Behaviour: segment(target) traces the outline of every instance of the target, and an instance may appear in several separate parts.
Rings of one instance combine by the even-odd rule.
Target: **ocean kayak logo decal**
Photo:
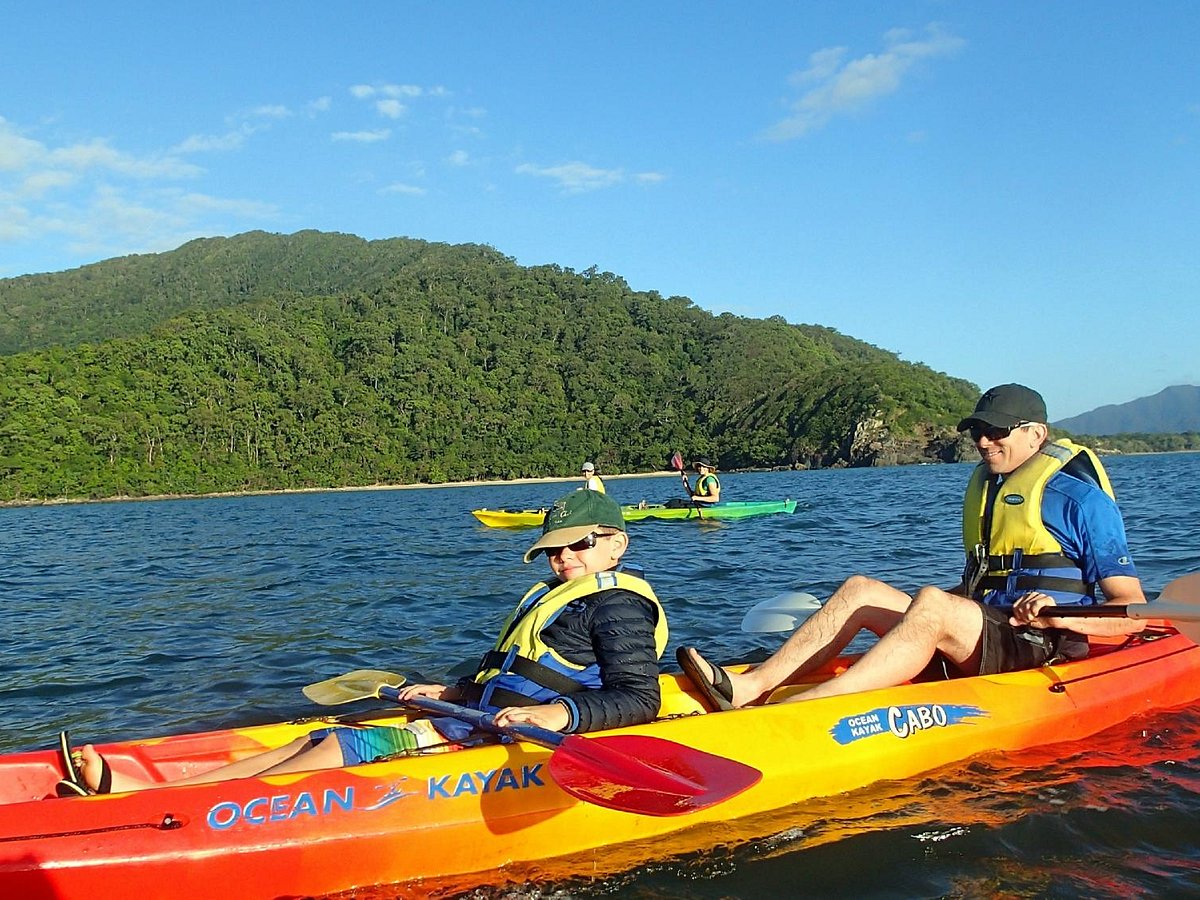
[[[975,706],[951,704],[917,704],[881,708],[841,718],[828,732],[838,743],[843,745],[881,734],[890,734],[902,739],[906,739],[925,730],[968,723],[970,719],[988,716],[985,711]]]
[[[227,801],[212,805],[206,816],[207,825],[214,830],[226,830],[240,823],[252,826],[260,826],[289,821],[301,816],[322,817],[340,813],[370,812],[385,808],[397,802],[424,794],[425,800],[444,800],[466,795],[479,795],[509,790],[521,790],[546,786],[541,775],[542,763],[515,768],[507,767],[486,771],[471,771],[428,777],[423,790],[403,790],[401,785],[407,778],[377,790],[383,790],[383,795],[372,803],[358,796],[353,785],[340,790],[329,788],[320,791],[307,791],[258,797],[242,803]]]

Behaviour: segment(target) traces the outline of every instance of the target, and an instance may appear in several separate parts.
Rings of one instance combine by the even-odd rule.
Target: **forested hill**
[[[595,459],[602,472],[661,471],[673,450],[715,456],[723,468],[876,464],[956,454],[952,424],[973,405],[977,388],[820,326],[708,314],[684,298],[632,291],[617,275],[549,266],[523,267],[491,248],[308,232],[285,236],[255,232],[231,238],[197,240],[169,253],[115,259],[69,271],[0,281],[0,478],[0,500],[203,492],[575,474],[582,459]]]

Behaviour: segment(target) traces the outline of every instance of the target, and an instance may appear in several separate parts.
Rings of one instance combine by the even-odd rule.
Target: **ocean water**
[[[436,678],[480,654],[519,595],[546,571],[543,557],[526,566],[520,560],[535,532],[484,528],[470,514],[471,508],[541,506],[575,486],[574,482],[151,501],[0,509],[0,583],[5,625],[0,666],[0,751],[52,746],[61,727],[89,742],[220,728],[312,714],[300,687],[351,668],[377,668]],[[771,837],[681,858],[654,861],[614,877],[469,891],[474,898],[620,896],[666,898],[794,896],[915,897],[1119,897],[1200,895],[1200,712],[1190,709],[1132,720],[1088,742],[969,762],[925,776],[790,810],[771,825]],[[644,568],[669,612],[672,636],[665,667],[674,668],[673,647],[688,642],[724,659],[777,646],[782,636],[742,633],[740,618],[756,602],[786,591],[807,590],[824,599],[849,573],[882,575],[901,588],[955,583],[960,568],[959,505],[968,464],[853,470],[722,475],[727,499],[796,498],[798,512],[727,523],[641,522],[631,524],[630,561]],[[1122,506],[1136,563],[1151,596],[1173,578],[1200,569],[1200,545],[1193,524],[1200,511],[1200,455],[1177,454],[1106,460]],[[680,495],[679,479],[671,476],[606,480],[619,502],[660,501]]]

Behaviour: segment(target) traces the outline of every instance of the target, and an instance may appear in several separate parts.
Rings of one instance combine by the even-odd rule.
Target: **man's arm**
[[[1048,614],[1054,603],[1053,599],[1044,594],[1033,592],[1022,597],[1014,604],[1011,622],[1016,625],[1029,625],[1035,628],[1056,628],[1067,629],[1083,635],[1110,636],[1137,633],[1146,627],[1146,620],[1117,617],[1103,618],[1056,617]],[[1099,586],[1104,595],[1106,603],[1121,605],[1137,604],[1146,602],[1139,579],[1131,576],[1110,576],[1099,580]]]

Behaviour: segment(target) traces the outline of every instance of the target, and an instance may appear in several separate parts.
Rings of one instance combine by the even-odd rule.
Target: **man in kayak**
[[[595,471],[595,467],[592,462],[588,461],[582,465],[582,473],[585,483],[583,489],[595,491],[602,494],[606,492],[602,481]]]
[[[1128,618],[1054,618],[1052,608],[1055,604],[1144,603],[1145,598],[1128,549],[1124,525],[1104,469],[1092,451],[1066,440],[1049,442],[1044,401],[1038,393],[1023,385],[1007,384],[988,389],[957,429],[969,432],[980,458],[964,499],[963,534],[967,560],[961,584],[949,591],[926,585],[912,597],[878,580],[853,575],[765,663],[739,675],[710,664],[692,647],[679,648],[677,659],[715,708],[728,709],[753,703],[789,679],[814,671],[841,653],[862,628],[881,637],[849,670],[790,699],[805,700],[897,685],[920,675],[932,661],[948,666],[946,674],[978,675],[1034,668],[1052,661],[1087,655],[1086,635],[1117,635],[1141,631],[1145,622]]]
[[[621,510],[615,501],[596,491],[577,490],[556,501],[546,516],[541,537],[524,554],[526,564],[545,552],[553,576],[531,587],[505,622],[495,646],[481,658],[476,674],[453,685],[419,684],[402,688],[401,699],[421,696],[462,703],[494,714],[497,725],[528,723],[559,732],[577,733],[640,724],[654,719],[660,708],[659,659],[668,641],[666,614],[649,584],[636,573],[619,567],[629,543]],[[429,748],[450,749],[471,730],[455,719],[419,719],[404,726],[334,727],[321,729],[280,748],[169,784],[213,782],[268,773],[276,774],[353,765]],[[60,795],[101,793],[163,787],[169,783],[145,782],[114,771],[90,744],[72,752],[64,738],[63,755],[68,777],[60,784]]]
[[[706,457],[699,457],[693,463],[693,467],[697,473],[697,477],[694,487],[691,492],[692,501],[701,505],[710,505],[720,501],[720,483],[715,473],[716,469]]]

